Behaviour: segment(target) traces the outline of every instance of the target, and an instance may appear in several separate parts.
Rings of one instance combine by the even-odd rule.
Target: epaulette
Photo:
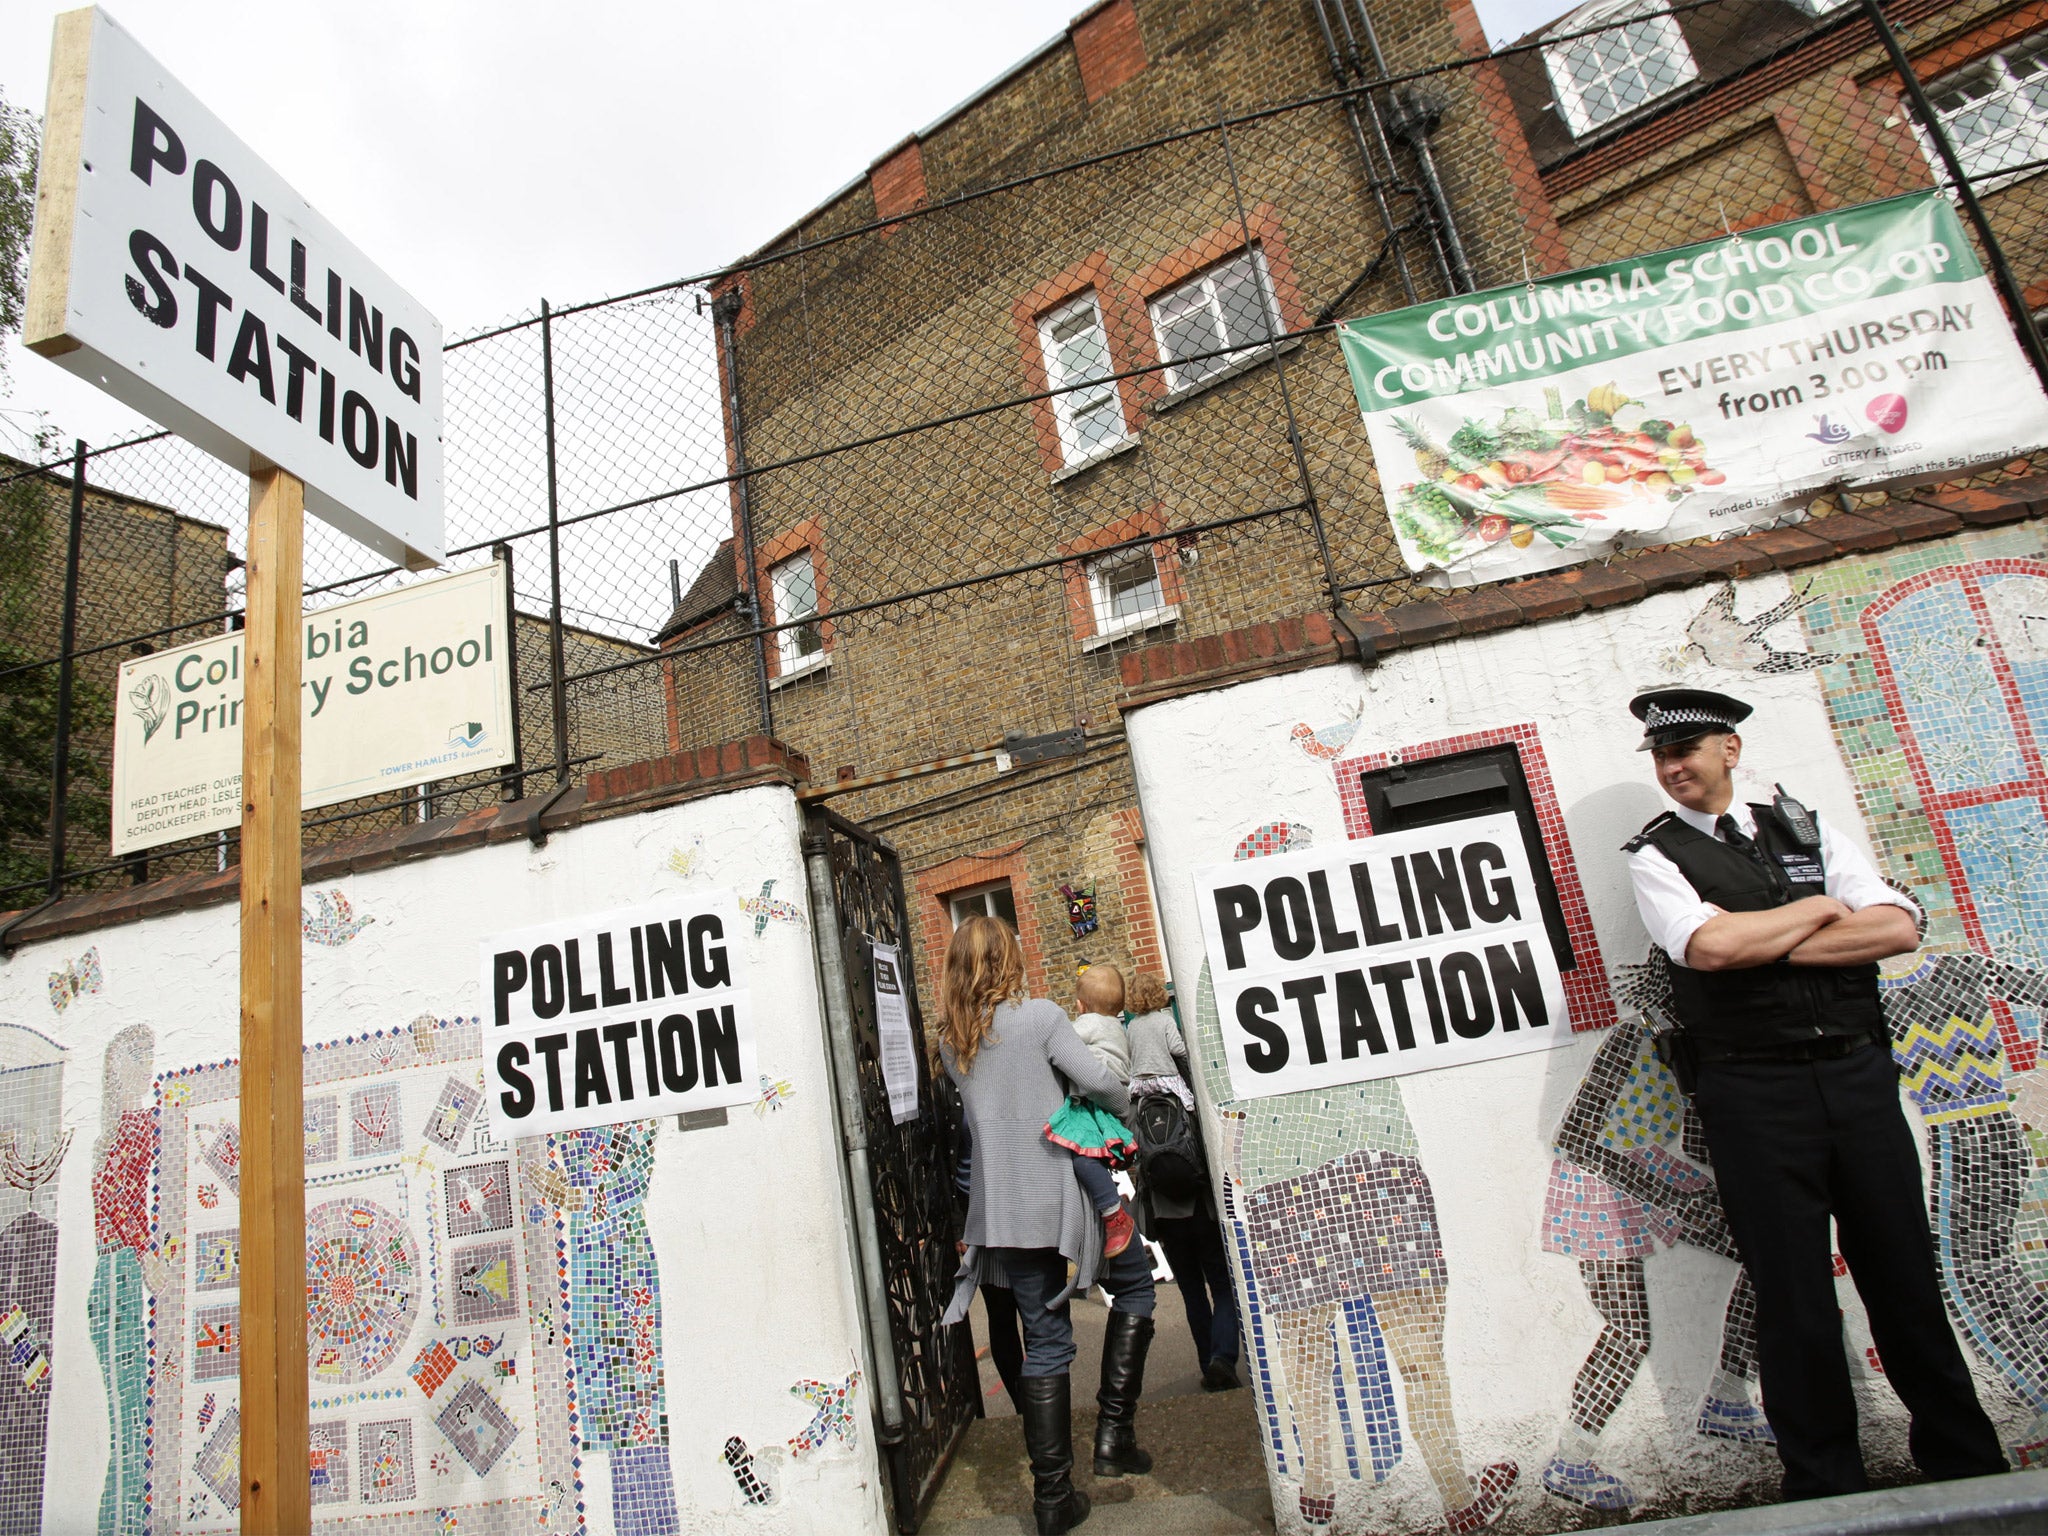
[[[1663,812],[1647,824],[1632,838],[1622,845],[1622,852],[1631,853],[1639,851],[1648,844],[1653,833],[1674,819],[1673,812]]]

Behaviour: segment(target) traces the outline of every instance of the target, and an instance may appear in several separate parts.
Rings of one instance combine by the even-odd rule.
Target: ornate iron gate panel
[[[830,969],[823,946],[836,941],[843,972],[874,1231],[886,1304],[889,1338],[874,1340],[878,1372],[892,1355],[901,1402],[899,1426],[886,1423],[887,1393],[876,1392],[897,1531],[915,1533],[970,1422],[980,1414],[979,1381],[967,1326],[943,1327],[939,1321],[951,1298],[959,1225],[952,1181],[959,1148],[959,1105],[950,1081],[930,1072],[915,985],[911,935],[898,855],[883,839],[821,806],[808,808],[805,846],[818,922],[821,969]],[[875,1010],[873,941],[898,947],[901,983],[910,1012],[918,1076],[918,1114],[899,1126],[892,1119]],[[831,914],[818,899],[819,855],[829,860]],[[828,976],[827,1016],[839,1012]]]

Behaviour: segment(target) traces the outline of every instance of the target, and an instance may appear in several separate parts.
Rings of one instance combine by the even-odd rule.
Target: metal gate
[[[967,1325],[941,1327],[957,1263],[953,1172],[958,1158],[958,1097],[943,1075],[935,1083],[925,1054],[911,952],[912,940],[897,851],[880,837],[822,806],[810,806],[803,841],[845,1164],[869,1358],[873,1362],[875,1419],[898,1532],[915,1533],[969,1424],[980,1412],[979,1382]],[[900,980],[910,1010],[919,1112],[899,1126],[892,1121],[874,993],[874,943],[898,947]]]

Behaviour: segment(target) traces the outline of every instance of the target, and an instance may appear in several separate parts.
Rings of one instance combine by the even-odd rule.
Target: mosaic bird
[[[816,1406],[817,1412],[803,1430],[788,1443],[792,1454],[799,1456],[818,1449],[833,1439],[849,1445],[854,1443],[856,1431],[852,1410],[862,1373],[856,1368],[843,1381],[800,1380],[789,1389],[790,1393]]]
[[[667,866],[671,872],[686,878],[692,876],[697,870],[704,853],[702,837],[693,838],[690,848],[685,849],[679,848],[670,850],[667,859]]]
[[[801,925],[803,920],[802,910],[791,902],[773,897],[772,892],[776,881],[772,878],[764,880],[758,897],[740,898],[740,908],[753,918],[755,938],[761,937],[770,921],[790,922]]]
[[[1298,722],[1290,732],[1290,737],[1303,752],[1316,760],[1329,761],[1338,757],[1354,738],[1361,724],[1364,702],[1362,698],[1345,718],[1334,724],[1317,729]]]
[[[1687,627],[1685,644],[1676,655],[1680,663],[1695,655],[1714,666],[1763,674],[1778,674],[1809,670],[1836,659],[1832,653],[1781,651],[1762,638],[1767,632],[1795,616],[1814,602],[1809,584],[1752,619],[1741,619],[1734,613],[1735,591],[1731,582],[1714,593]]]
[[[370,916],[354,917],[351,903],[340,889],[312,892],[312,898],[318,910],[318,916],[302,912],[302,930],[307,941],[328,947],[338,947],[348,943],[376,919]]]
[[[760,1074],[761,1091],[754,1107],[757,1117],[765,1118],[770,1111],[778,1111],[794,1097],[793,1083],[785,1079],[774,1079],[765,1074]]]

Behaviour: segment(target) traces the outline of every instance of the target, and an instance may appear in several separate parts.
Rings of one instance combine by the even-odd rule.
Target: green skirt
[[[1053,1113],[1044,1130],[1047,1139],[1075,1154],[1100,1159],[1117,1168],[1128,1167],[1135,1158],[1137,1145],[1129,1130],[1118,1117],[1085,1097],[1075,1095],[1070,1097]]]

